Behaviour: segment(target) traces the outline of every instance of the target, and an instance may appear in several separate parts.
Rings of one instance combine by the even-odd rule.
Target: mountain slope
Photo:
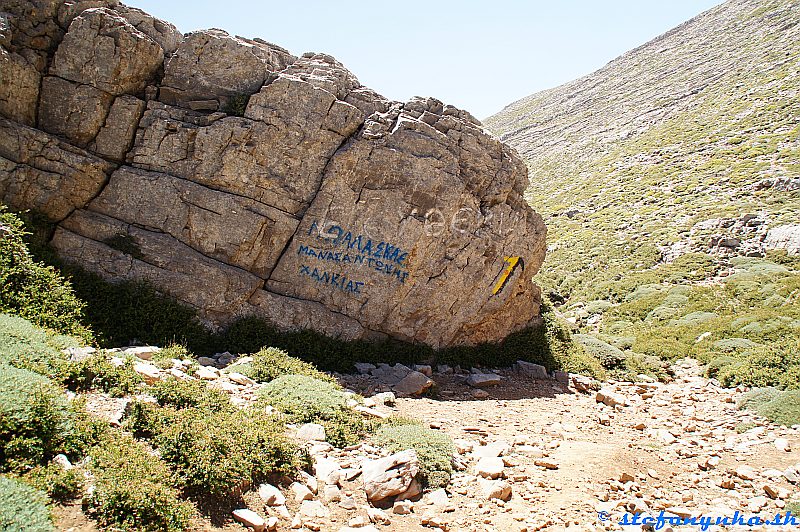
[[[800,25],[800,1],[732,0],[708,11],[615,60],[593,74],[513,103],[484,123],[519,151],[531,170],[531,184],[526,197],[547,218],[550,244],[539,282],[568,300],[564,310],[582,330],[630,352],[671,356],[690,353],[710,361],[724,355],[740,366],[735,376],[750,371],[753,350],[766,350],[778,340],[796,342],[800,326],[797,260],[779,248],[796,253],[800,244]]]

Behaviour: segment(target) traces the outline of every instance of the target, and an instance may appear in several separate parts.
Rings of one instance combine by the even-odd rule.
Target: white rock
[[[425,496],[426,500],[429,504],[441,506],[447,505],[450,501],[449,497],[446,491],[442,488],[430,492]]]
[[[258,495],[267,506],[283,506],[286,502],[285,497],[278,488],[270,484],[260,484],[258,491]]]
[[[145,360],[152,360],[153,355],[161,351],[160,347],[152,346],[139,346],[135,347],[129,347],[123,350],[123,353],[135,356],[140,359]]]
[[[475,473],[480,476],[485,478],[494,479],[500,478],[503,474],[504,470],[504,464],[501,458],[497,457],[481,457],[475,467]]]
[[[299,471],[298,476],[301,482],[307,486],[312,493],[317,494],[318,492],[318,483],[317,478],[309,474],[304,471]]]
[[[322,425],[313,423],[306,423],[299,428],[295,436],[300,440],[305,441],[326,441],[326,436],[325,429]]]
[[[62,454],[59,454],[54,457],[52,461],[56,464],[60,466],[64,470],[70,470],[74,467],[71,463],[66,455]]]
[[[605,404],[611,407],[620,406],[628,406],[628,400],[623,396],[614,392],[608,388],[604,388],[597,392],[595,398],[596,402]]]
[[[790,443],[787,439],[783,438],[777,438],[774,442],[775,447],[780,451],[789,452],[791,451]]]
[[[240,385],[247,386],[256,384],[256,382],[248,377],[240,373],[236,372],[227,373],[227,377],[232,381]]]
[[[369,374],[371,371],[376,369],[375,365],[368,363],[355,363],[354,366],[358,373],[363,375],[364,374]]]
[[[541,365],[520,360],[516,362],[515,368],[519,373],[530,378],[542,380],[550,378],[545,367]]]
[[[233,511],[233,516],[235,520],[241,523],[245,526],[250,527],[256,532],[263,532],[266,527],[266,523],[262,517],[255,512],[249,509],[237,509]]]
[[[295,501],[299,502],[313,499],[313,495],[311,491],[303,483],[295,482],[290,485],[289,489],[293,493]]]
[[[507,482],[503,480],[493,480],[479,479],[482,494],[487,500],[496,499],[507,501],[512,496],[512,486]]]
[[[370,397],[377,404],[382,404],[388,406],[394,406],[396,401],[396,397],[394,393],[390,392],[382,392]]]
[[[362,476],[364,488],[369,502],[378,501],[405,493],[410,488],[415,477],[419,471],[418,459],[415,450],[406,450],[378,460],[363,460],[362,465]]]
[[[736,476],[745,480],[754,480],[757,476],[756,471],[752,467],[745,465],[741,465],[736,470]]]
[[[199,379],[204,380],[216,380],[219,376],[219,371],[212,367],[208,366],[200,366],[197,370],[194,376]]]
[[[372,523],[378,524],[389,525],[391,521],[390,517],[386,513],[380,509],[369,506],[367,509],[367,513],[369,518]]]
[[[301,504],[298,512],[301,516],[309,518],[324,518],[328,516],[330,512],[322,502],[313,500],[303,500]]]
[[[341,466],[336,462],[330,459],[321,456],[315,457],[313,468],[314,473],[318,481],[327,484],[335,485],[339,484],[341,475]]]
[[[479,458],[486,457],[499,457],[509,452],[512,446],[507,442],[503,440],[497,440],[499,441],[492,442],[484,446],[475,447],[472,452],[474,456]]]
[[[160,380],[162,373],[158,367],[148,362],[136,362],[133,368],[135,372],[141,376],[147,384],[152,384]]]
[[[414,365],[413,368],[414,370],[419,372],[427,376],[427,377],[431,377],[432,375],[432,367],[429,365]]]
[[[402,515],[406,515],[411,513],[413,507],[411,503],[407,501],[398,501],[393,504],[392,510],[393,514]]]
[[[422,394],[435,383],[425,375],[416,371],[411,371],[396,384],[393,387],[394,392],[406,396],[413,396]]]

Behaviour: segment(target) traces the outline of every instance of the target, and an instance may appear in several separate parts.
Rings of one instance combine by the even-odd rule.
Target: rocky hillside
[[[264,40],[234,37],[219,29],[181,35],[171,24],[113,0],[81,1],[35,0],[5,3],[0,14],[0,200],[17,210],[34,209],[57,225],[51,243],[61,257],[111,281],[142,280],[191,307],[210,327],[224,327],[244,316],[256,316],[285,329],[308,329],[345,340],[390,338],[426,344],[434,348],[496,341],[537,321],[539,314],[539,290],[530,280],[543,260],[546,230],[541,219],[522,199],[528,181],[525,166],[514,152],[487,133],[472,115],[429,97],[394,103],[363,85],[336,59],[316,52],[298,57]]]
[[[724,354],[742,365],[741,353],[788,337],[796,342],[799,326],[797,255],[800,250],[800,98],[800,3],[788,0],[729,0],[618,58],[588,76],[517,101],[486,121],[486,125],[517,149],[528,164],[532,183],[526,198],[550,223],[548,259],[539,278],[557,301],[567,300],[562,310],[583,332],[596,335],[582,340],[591,348],[620,358],[622,352],[666,355],[693,354],[710,360]],[[734,382],[750,369],[740,368],[728,375]]]

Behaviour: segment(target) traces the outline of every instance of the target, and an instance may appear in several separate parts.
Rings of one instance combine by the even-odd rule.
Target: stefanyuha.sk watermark
[[[598,519],[602,522],[613,522],[622,526],[635,526],[642,529],[650,529],[658,531],[680,526],[691,526],[696,527],[703,531],[708,531],[712,526],[727,527],[743,527],[778,526],[787,528],[800,526],[800,516],[795,516],[789,511],[778,513],[773,516],[764,516],[752,514],[746,514],[736,511],[731,515],[719,516],[701,515],[686,517],[670,514],[662,510],[659,514],[652,515],[640,513],[624,513],[618,520],[608,512],[602,511],[598,512]]]

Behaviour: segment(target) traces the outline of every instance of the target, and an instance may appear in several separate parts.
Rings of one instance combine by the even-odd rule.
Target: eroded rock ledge
[[[0,14],[0,161],[0,199],[15,208],[40,210],[58,224],[52,243],[63,257],[111,280],[142,279],[191,306],[210,326],[222,326],[241,316],[257,315],[286,328],[309,328],[344,339],[394,337],[440,347],[498,340],[536,320],[541,296],[531,280],[544,259],[546,229],[541,218],[522,199],[528,172],[514,151],[485,132],[480,123],[468,113],[431,98],[416,98],[404,103],[390,101],[366,87],[330,55],[309,53],[299,57],[263,40],[238,38],[216,29],[181,35],[174,26],[112,0],[11,0]]]

